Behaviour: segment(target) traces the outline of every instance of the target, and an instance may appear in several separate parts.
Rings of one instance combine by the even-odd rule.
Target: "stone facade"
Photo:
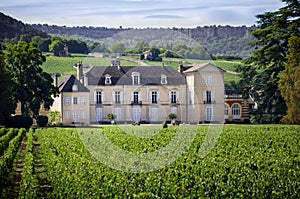
[[[175,113],[177,116],[176,120],[185,123],[196,123],[211,122],[222,123],[224,120],[224,71],[221,69],[209,63],[184,67],[180,64],[177,71],[169,67],[161,66],[140,66],[136,67],[126,66],[120,66],[120,62],[116,61],[110,66],[95,66],[91,68],[85,73],[82,72],[81,62],[77,65],[78,77],[71,75],[64,78],[59,84],[59,88],[61,92],[60,97],[56,98],[52,110],[61,111],[63,124],[81,123],[84,124],[96,124],[109,122],[107,115],[110,113],[116,114],[116,123],[131,123],[135,121],[149,123],[160,123],[167,120],[170,113]]]

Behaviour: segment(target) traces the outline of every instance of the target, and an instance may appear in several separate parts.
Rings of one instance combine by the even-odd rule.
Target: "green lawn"
[[[110,58],[106,57],[104,58],[77,54],[70,57],[55,57],[51,55],[46,58],[46,62],[42,65],[43,71],[50,73],[60,73],[64,75],[76,74],[76,70],[73,66],[81,60],[83,64],[87,64],[90,66],[109,66],[111,62],[114,58]],[[179,61],[183,62],[184,66],[188,66],[192,63],[203,63],[210,62],[215,65],[225,70],[234,71],[236,66],[240,64],[240,61],[209,60],[196,60],[172,58],[163,58],[163,62],[156,62],[145,60],[143,61],[146,63],[153,66],[168,66],[173,68],[177,71]],[[228,73],[224,73],[224,83],[226,84],[232,81],[238,82],[239,78],[238,75]],[[126,61],[121,60],[121,66],[137,66],[138,64]],[[134,56],[125,56],[124,58],[135,60],[139,60],[139,57]]]

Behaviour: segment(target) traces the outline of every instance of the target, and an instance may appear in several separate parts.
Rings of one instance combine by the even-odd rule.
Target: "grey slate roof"
[[[140,85],[161,85],[161,76],[164,75],[167,77],[167,85],[185,85],[186,83],[185,79],[183,74],[182,74],[170,67],[164,66],[124,66],[119,68],[115,66],[94,66],[85,74],[88,78],[88,85],[101,85],[105,86],[105,75],[110,75],[112,81],[111,85],[132,85],[132,72],[136,72],[140,73]]]
[[[65,77],[59,82],[59,83],[58,87],[60,92],[90,92],[90,90],[83,85],[74,75],[70,75]],[[78,85],[78,89],[77,91],[73,91],[72,89],[73,85]]]

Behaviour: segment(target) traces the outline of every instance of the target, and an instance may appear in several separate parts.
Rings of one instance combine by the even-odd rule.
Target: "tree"
[[[4,57],[4,56],[1,49],[1,44],[0,47],[0,93],[0,124],[4,122],[4,120],[8,118],[14,111],[16,107],[16,104],[11,96],[12,89],[13,83],[10,77],[10,75],[5,66]]]
[[[5,60],[12,79],[14,83],[12,95],[21,103],[21,111],[22,115],[28,115],[32,114],[35,119],[38,116],[41,105],[43,104],[45,109],[49,109],[54,101],[52,97],[58,95],[58,89],[52,85],[53,81],[50,75],[44,72],[40,66],[45,60],[45,58],[42,54],[36,43],[19,42],[18,44],[11,45],[7,47],[5,56]]]
[[[255,46],[256,49],[250,57],[244,60],[244,65],[239,66],[237,70],[241,75],[241,80],[240,84],[244,86],[245,95],[250,93],[259,106],[254,116],[258,122],[278,123],[286,111],[286,105],[278,89],[278,83],[280,74],[284,69],[287,61],[286,57],[288,49],[288,39],[293,35],[299,35],[300,18],[299,1],[295,0],[281,0],[286,3],[286,6],[274,12],[268,12],[257,16],[258,20],[258,25],[256,30],[251,31],[252,34],[257,40],[250,45]],[[269,121],[262,121],[265,115],[271,116]]]
[[[285,123],[298,124],[300,124],[300,37],[292,36],[289,41],[289,54],[287,55],[288,63],[285,69],[282,73],[280,77],[279,86],[279,88],[284,99],[287,105],[288,110],[287,111],[287,115],[283,117],[282,121]]]
[[[53,37],[55,38],[52,38],[52,41],[49,47],[49,50],[54,53],[54,56],[59,56],[60,52],[63,51],[65,43],[64,42],[61,38],[57,37]]]
[[[124,53],[126,49],[126,47],[124,46],[125,45],[119,42],[117,42],[113,44],[111,48],[111,51],[114,53]]]

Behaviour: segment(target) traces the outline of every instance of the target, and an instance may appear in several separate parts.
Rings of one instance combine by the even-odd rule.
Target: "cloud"
[[[255,23],[255,16],[264,12],[277,10],[284,5],[279,1],[274,3],[274,0],[261,0],[259,2],[252,0],[242,0],[244,1],[228,0],[226,1],[214,0],[207,1],[201,0],[112,0],[108,1],[104,0],[90,0],[85,2],[81,0],[28,0],[26,1],[12,0],[0,2],[1,11],[26,23],[43,23],[72,26],[83,25],[118,27],[121,25],[124,27],[137,27],[144,26],[146,21],[147,25],[159,27],[187,26],[192,27],[204,25],[245,25],[251,25]],[[157,19],[165,19],[160,21]]]
[[[160,19],[174,19],[183,18],[185,17],[173,15],[149,15],[151,16],[146,16],[145,18]]]

